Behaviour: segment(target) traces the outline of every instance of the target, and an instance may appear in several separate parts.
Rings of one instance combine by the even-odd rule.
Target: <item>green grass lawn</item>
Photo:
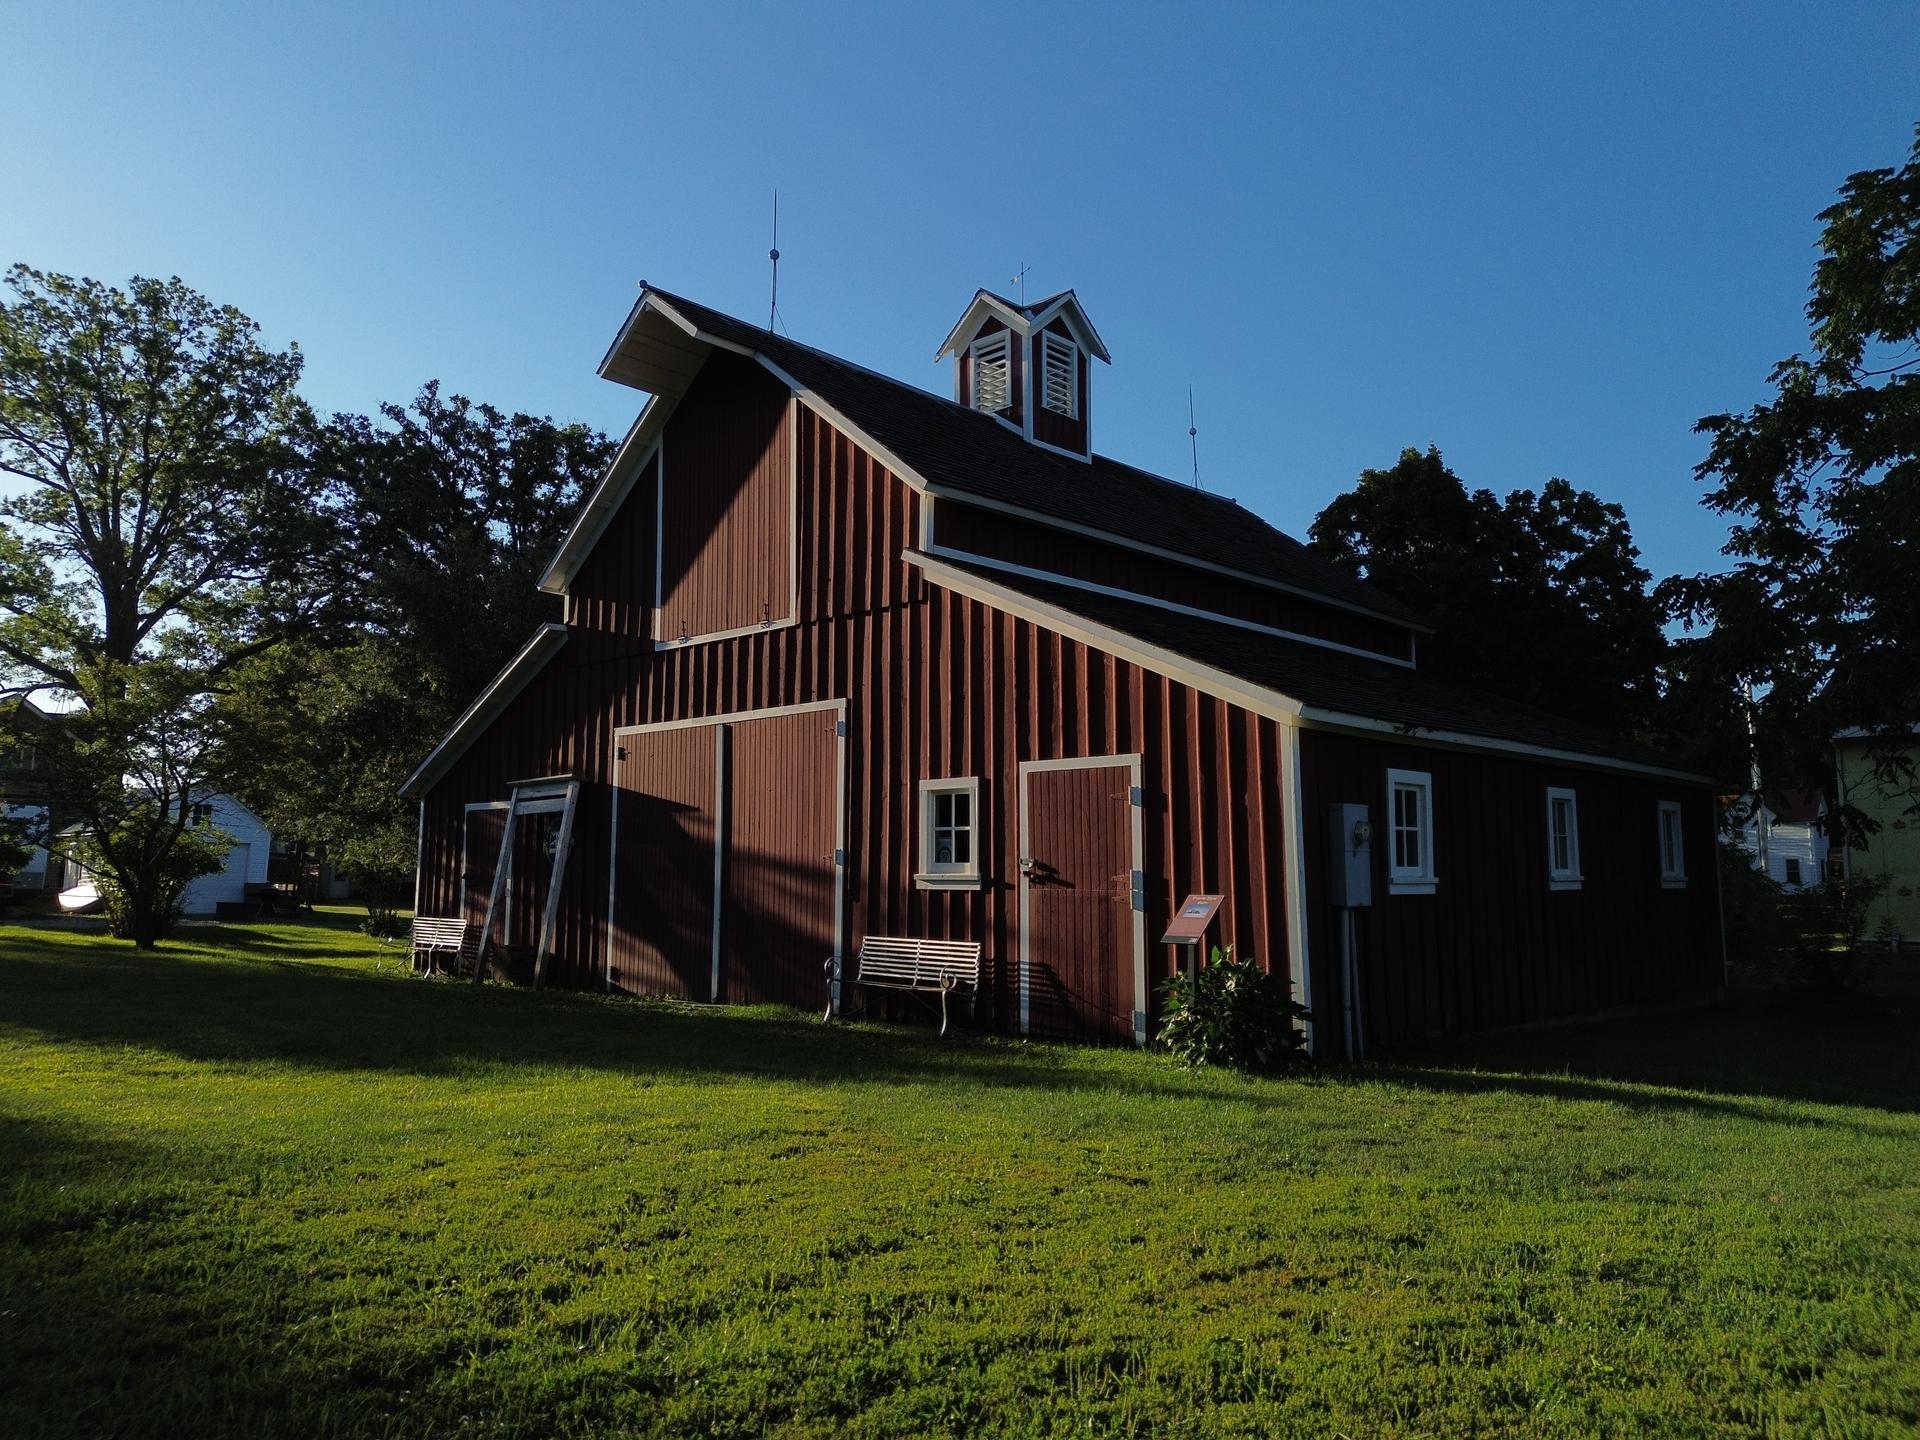
[[[1920,1430],[1920,1061],[1911,999],[1779,1000],[1481,1042],[1366,1072],[1277,1081],[1185,1072],[1156,1056],[979,1040],[939,1043],[926,1031],[421,981],[339,921],[192,930],[154,957],[87,935],[0,926],[0,1436],[423,1435],[1901,1435]]]

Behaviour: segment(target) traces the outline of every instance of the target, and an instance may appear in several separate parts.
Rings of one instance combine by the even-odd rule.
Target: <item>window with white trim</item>
[[[968,777],[922,781],[920,785],[920,866],[915,878],[919,889],[976,888],[981,884],[979,778]]]
[[[1429,773],[1389,769],[1387,773],[1388,806],[1389,892],[1393,894],[1431,894],[1437,889],[1433,851],[1431,777]]]
[[[974,409],[997,414],[1010,408],[1012,401],[1012,333],[1003,329],[975,339],[969,347],[971,378],[971,404]]]
[[[1079,348],[1071,339],[1051,331],[1041,331],[1041,362],[1042,395],[1041,402],[1045,409],[1072,418],[1077,418],[1079,378]]]
[[[1658,803],[1658,827],[1661,880],[1663,885],[1669,888],[1684,887],[1687,882],[1682,837],[1682,808],[1678,802],[1662,801]]]
[[[1547,787],[1547,815],[1549,882],[1552,889],[1579,889],[1582,882],[1580,863],[1576,792],[1570,788]]]

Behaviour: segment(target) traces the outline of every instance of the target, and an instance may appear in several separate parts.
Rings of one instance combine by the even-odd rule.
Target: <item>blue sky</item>
[[[946,390],[932,352],[977,286],[1002,288],[1023,262],[1034,294],[1075,286],[1115,357],[1095,378],[1097,448],[1167,475],[1187,474],[1187,386],[1196,392],[1203,480],[1296,533],[1363,468],[1434,443],[1469,484],[1503,491],[1560,475],[1624,505],[1655,575],[1715,566],[1724,526],[1697,506],[1698,416],[1760,400],[1770,364],[1801,347],[1817,213],[1850,171],[1901,161],[1920,117],[1920,14],[1909,4],[1045,6],[649,5],[101,5],[14,3],[0,45],[0,259],[111,279],[174,272],[307,352],[306,393],[321,408],[366,410],[434,378],[479,400],[623,430],[640,398],[593,374],[642,277],[748,318],[765,314],[770,195],[781,191],[781,311],[790,334],[908,381]]]

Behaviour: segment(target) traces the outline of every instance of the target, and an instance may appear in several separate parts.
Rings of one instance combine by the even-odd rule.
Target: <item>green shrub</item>
[[[1157,1042],[1192,1068],[1215,1064],[1255,1072],[1301,1063],[1305,1058],[1303,1023],[1312,1019],[1307,1010],[1293,1000],[1287,979],[1270,974],[1251,959],[1241,960],[1215,946],[1208,962],[1193,974],[1179,973],[1161,983],[1162,1013]]]
[[[1750,853],[1723,840],[1720,859],[1726,944],[1729,961],[1738,977],[1764,983],[1804,984],[1822,988],[1844,987],[1852,952],[1863,937],[1868,908],[1886,883],[1880,878],[1859,877],[1847,882],[1824,882],[1789,891],[1755,868]]]
[[[167,938],[179,920],[185,892],[191,881],[220,871],[234,840],[215,826],[175,829],[175,822],[154,806],[142,806],[117,820],[110,838],[115,854],[145,857],[144,867],[130,879],[146,887],[145,907],[127,889],[128,876],[107,862],[106,850],[95,836],[84,837],[77,848],[79,858],[98,887],[113,937],[140,940],[143,922],[149,928],[148,941]]]

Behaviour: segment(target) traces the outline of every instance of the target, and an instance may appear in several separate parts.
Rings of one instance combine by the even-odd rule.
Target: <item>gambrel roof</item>
[[[1418,612],[1333,565],[1236,502],[1099,455],[1082,462],[1031,444],[989,415],[656,288],[647,286],[602,365],[601,374],[670,399],[691,382],[708,345],[753,355],[878,451],[876,458],[930,492],[1101,535],[1138,548],[1220,569],[1348,610],[1427,630]],[[617,459],[541,583],[548,590],[562,590],[633,478]],[[644,413],[625,449],[649,424]]]

